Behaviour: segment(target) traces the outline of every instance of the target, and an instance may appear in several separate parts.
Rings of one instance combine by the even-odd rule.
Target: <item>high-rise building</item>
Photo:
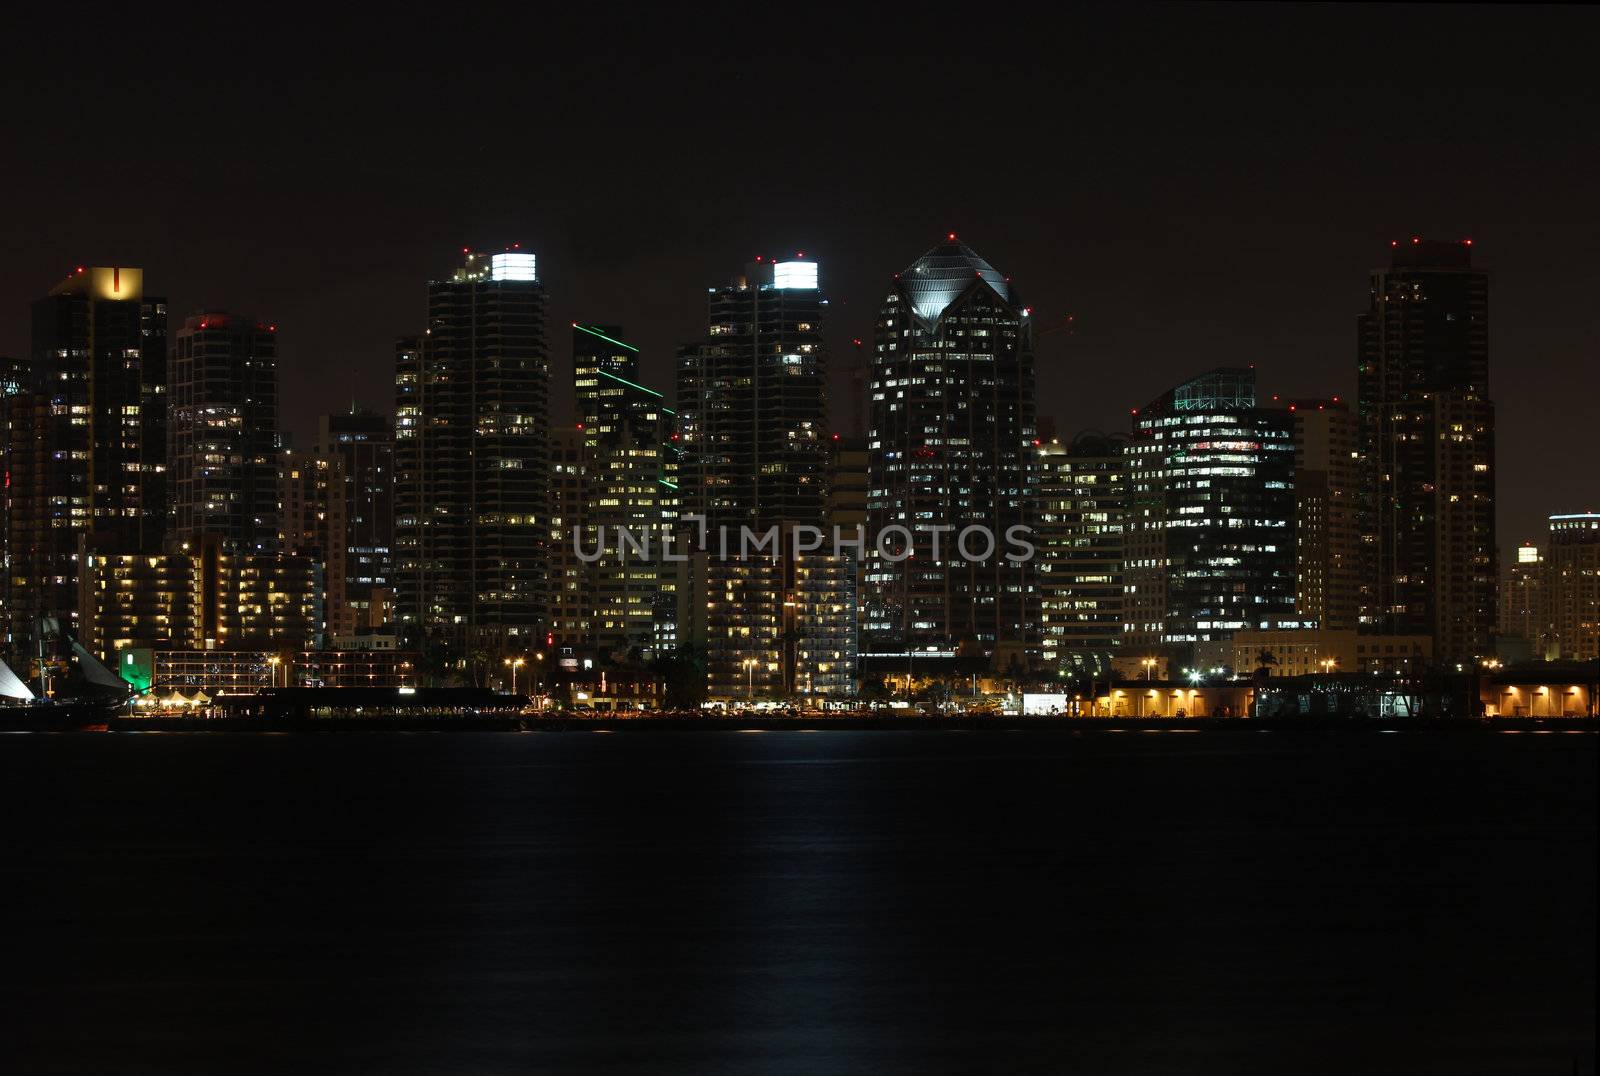
[[[194,541],[204,534],[215,535],[243,552],[266,553],[278,549],[279,523],[277,504],[278,456],[282,444],[279,429],[276,327],[259,320],[218,311],[202,311],[188,317],[176,335],[170,362],[167,447],[173,540]]]
[[[346,576],[346,500],[341,494],[345,486],[342,459],[299,450],[283,450],[279,460],[278,492],[280,525],[279,548],[284,555],[305,558],[319,565],[322,570],[319,576],[323,589],[318,606],[326,620],[318,629],[334,635],[334,606],[341,582]]]
[[[879,655],[985,655],[1006,668],[1022,664],[1038,651],[1038,601],[1032,563],[1004,556],[1011,530],[1033,525],[1035,400],[1031,318],[1010,282],[953,233],[896,276],[878,316],[871,387],[869,534],[864,650]],[[880,537],[894,545],[891,555],[912,554],[902,560],[880,555]],[[975,530],[960,550],[961,535],[970,528],[988,528],[992,543]]]
[[[550,550],[550,634],[556,644],[564,649],[592,649],[594,604],[588,563],[578,556],[574,533],[581,539],[586,535],[587,466],[583,432],[571,425],[553,430],[549,452],[550,470],[549,544]]]
[[[678,510],[679,444],[675,410],[666,406],[665,395],[640,383],[639,349],[622,341],[620,327],[573,324],[575,398],[584,454],[583,547],[600,555],[586,564],[587,590],[592,599],[592,643],[599,656],[648,660],[677,646],[677,566],[664,558],[664,543],[675,530]]]
[[[1512,648],[1519,650],[1527,657],[1543,659],[1549,656],[1548,649],[1552,639],[1545,558],[1539,547],[1531,542],[1525,542],[1518,546],[1516,558],[1503,567],[1498,593],[1499,611],[1496,628],[1497,652],[1503,653]]]
[[[1360,448],[1362,455],[1362,532],[1366,558],[1362,627],[1391,634],[1428,634],[1434,639],[1433,656],[1445,664],[1476,659],[1489,651],[1495,615],[1494,412],[1488,393],[1487,273],[1472,267],[1470,241],[1448,243],[1413,240],[1395,244],[1389,267],[1372,272],[1370,309],[1358,318]]]
[[[854,569],[828,547],[813,555],[793,547],[792,527],[823,527],[827,503],[826,368],[822,321],[826,310],[817,263],[798,255],[788,262],[759,259],[727,285],[709,289],[706,338],[679,350],[677,374],[682,535],[692,542],[704,534],[708,552],[692,554],[679,576],[682,641],[704,650],[710,695],[724,700],[846,691],[828,685],[843,667],[853,692],[855,653],[843,642],[854,633]],[[774,527],[781,531],[776,553],[739,554],[744,528],[759,536]],[[837,630],[841,619],[849,622],[849,632]],[[821,676],[817,661],[830,666]]]
[[[25,370],[14,367],[12,380],[28,385],[5,405],[9,432],[10,511],[5,538],[7,571],[6,632],[14,648],[26,650],[43,616],[70,627],[76,622],[80,538],[127,552],[158,549],[167,523],[166,456],[167,317],[164,299],[144,294],[142,269],[122,267],[79,268],[32,306],[32,354]]]
[[[727,285],[709,289],[707,336],[678,351],[677,399],[683,450],[682,475],[684,489],[695,491],[683,510],[702,515],[708,528],[768,525],[781,520],[814,523],[821,519],[825,496],[824,483],[827,455],[822,419],[826,412],[823,319],[827,303],[820,288],[818,263],[797,258],[786,262],[757,261]]]
[[[1126,604],[1123,649],[1185,657],[1198,642],[1226,639],[1235,631],[1295,625],[1294,463],[1294,416],[1285,408],[1257,406],[1254,369],[1220,367],[1174,388],[1134,413],[1134,436],[1127,446],[1128,501],[1123,572]]]
[[[387,416],[354,407],[348,412],[320,416],[315,455],[335,465],[342,488],[343,549],[341,570],[335,571],[332,549],[328,566],[328,614],[330,634],[348,636],[384,626],[393,619],[394,484],[394,428]]]
[[[1593,661],[1600,658],[1600,513],[1585,512],[1550,516],[1546,574],[1552,633],[1552,656],[1560,659]]]
[[[1360,475],[1357,420],[1346,402],[1335,398],[1298,400],[1287,404],[1294,417],[1295,445],[1295,479],[1296,615],[1331,630],[1354,629],[1359,622],[1361,545],[1358,509]]]
[[[422,337],[400,341],[396,351],[396,433],[395,578],[397,614],[403,628],[458,649],[500,652],[520,647],[544,631],[548,613],[548,528],[549,370],[545,337],[545,296],[533,254],[513,250],[497,254],[467,253],[451,278],[428,283],[428,330]]]
[[[14,500],[21,489],[13,487],[13,475],[21,461],[33,453],[33,407],[38,398],[31,388],[31,377],[27,361],[0,356],[0,608],[8,612],[0,615],[0,652],[9,649],[10,611],[17,604],[13,596],[14,581],[11,560],[12,553]]]
[[[1055,440],[1039,447],[1040,489],[1036,539],[1041,616],[1041,654],[1046,668],[1074,675],[1110,675],[1112,656],[1120,645],[1123,619],[1123,532],[1127,493],[1125,447],[1127,436],[1087,431],[1065,446]]]

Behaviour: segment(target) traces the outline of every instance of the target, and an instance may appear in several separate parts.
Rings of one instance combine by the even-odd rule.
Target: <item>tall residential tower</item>
[[[428,284],[428,329],[423,336],[400,341],[396,351],[396,490],[395,523],[397,612],[402,628],[464,651],[498,653],[524,645],[545,630],[547,604],[549,373],[545,334],[545,292],[537,276],[534,255],[515,249],[493,255],[467,251],[451,277]]]
[[[1422,634],[1433,638],[1435,658],[1451,664],[1489,654],[1496,613],[1494,410],[1488,395],[1487,273],[1471,265],[1471,242],[1430,242],[1415,238],[1394,245],[1389,267],[1372,272],[1370,309],[1358,317],[1360,446],[1363,484],[1362,526],[1365,560],[1362,626],[1388,634]]]

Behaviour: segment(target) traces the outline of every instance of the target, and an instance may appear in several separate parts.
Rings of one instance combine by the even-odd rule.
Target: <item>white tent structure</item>
[[[34,694],[3,660],[0,660],[0,698],[27,701],[34,700]]]

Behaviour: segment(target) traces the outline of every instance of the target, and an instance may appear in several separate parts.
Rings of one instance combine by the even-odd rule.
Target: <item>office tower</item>
[[[1549,520],[1549,539],[1546,568],[1547,590],[1549,598],[1553,656],[1566,660],[1600,660],[1600,513],[1553,514]]]
[[[1009,281],[952,234],[896,276],[878,316],[871,387],[869,539],[895,527],[911,531],[910,559],[893,560],[868,547],[866,649],[877,654],[952,656],[957,652],[988,656],[1003,668],[1022,664],[1037,647],[1037,600],[1032,563],[1005,559],[1007,532],[1032,524],[1035,391],[1030,316]],[[975,536],[968,541],[970,556],[960,555],[956,540],[968,527],[988,528],[995,547]]]
[[[330,634],[343,637],[383,627],[393,619],[394,477],[394,426],[386,416],[352,406],[351,411],[320,416],[315,455],[335,466],[341,487],[343,535],[340,570],[334,570],[335,549],[329,548],[328,577],[328,614]]]
[[[218,311],[202,311],[188,317],[176,335],[170,362],[167,446],[173,539],[193,541],[203,534],[217,535],[243,552],[272,552],[278,548],[277,498],[279,430],[276,327],[256,319]]]
[[[395,585],[398,618],[403,630],[452,648],[459,656],[472,652],[496,654],[523,647],[544,634],[547,615],[549,372],[545,338],[545,297],[533,254],[513,250],[498,254],[466,253],[451,278],[428,283],[428,331],[421,337],[400,341],[396,351],[396,430]]]
[[[1390,267],[1372,272],[1370,310],[1359,317],[1359,415],[1363,472],[1362,530],[1367,555],[1362,627],[1390,633],[1424,633],[1433,636],[1435,657],[1446,664],[1475,659],[1488,651],[1495,612],[1494,411],[1488,396],[1487,273],[1472,267],[1470,242],[1425,242],[1417,238],[1394,245]]]
[[[550,634],[555,645],[565,649],[590,649],[593,645],[593,599],[589,565],[576,554],[580,547],[592,549],[592,544],[587,545],[586,506],[588,485],[583,431],[567,426],[553,431],[549,450],[551,499],[549,514],[550,584]]]
[[[1496,652],[1502,654],[1518,650],[1530,658],[1546,658],[1551,634],[1545,558],[1539,547],[1531,542],[1524,542],[1518,546],[1516,557],[1503,567],[1498,593],[1499,611],[1496,628]]]
[[[765,698],[806,692],[807,679],[797,673],[796,637],[813,629],[797,611],[798,562],[804,555],[790,544],[792,526],[822,527],[826,507],[825,362],[822,320],[828,304],[821,291],[818,264],[799,255],[788,261],[757,260],[729,284],[709,289],[707,334],[703,340],[679,349],[677,372],[677,406],[681,439],[680,502],[686,537],[706,536],[709,552],[692,556],[681,575],[684,642],[704,649],[710,696],[724,699]],[[783,532],[776,554],[738,555],[743,527],[758,535],[775,526]],[[833,608],[834,601],[810,601],[807,615]],[[829,572],[818,564],[810,585],[822,585]],[[839,660],[854,672],[854,654]],[[815,651],[833,650],[820,641]]]
[[[1149,652],[1187,659],[1196,643],[1227,638],[1233,631],[1290,626],[1295,620],[1294,472],[1294,418],[1287,409],[1258,407],[1253,368],[1218,368],[1175,387],[1134,413],[1134,435],[1127,446],[1129,492],[1124,557],[1125,617],[1123,648],[1130,654]]]
[[[1296,614],[1326,629],[1354,629],[1359,622],[1361,545],[1358,511],[1360,473],[1357,419],[1345,402],[1337,398],[1298,400],[1287,404],[1294,417],[1295,445],[1295,478]]]
[[[166,524],[167,323],[164,299],[144,294],[142,270],[124,267],[80,268],[32,305],[32,351],[26,370],[14,365],[10,380],[28,385],[6,404],[9,425],[10,515],[5,542],[9,592],[6,603],[7,634],[16,650],[29,650],[41,617],[56,618],[71,631],[76,619],[80,537],[126,552],[158,549]]]
[[[1123,530],[1127,493],[1124,448],[1128,436],[1086,431],[1065,446],[1053,441],[1039,447],[1039,507],[1036,537],[1041,617],[1041,652],[1046,668],[1070,675],[1102,676],[1111,673],[1111,657],[1120,645],[1123,619]]]
[[[677,525],[679,452],[675,411],[665,405],[665,395],[640,383],[639,349],[620,340],[621,327],[573,324],[575,399],[584,453],[584,548],[602,553],[587,565],[588,590],[593,600],[593,644],[599,656],[608,660],[648,660],[677,646],[677,568],[664,558],[664,543]]]

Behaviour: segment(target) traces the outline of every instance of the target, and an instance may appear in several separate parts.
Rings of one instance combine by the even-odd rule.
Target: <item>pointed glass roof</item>
[[[900,274],[899,279],[912,302],[915,315],[929,327],[937,322],[945,310],[969,287],[975,276],[983,278],[1007,303],[1012,299],[1005,278],[980,256],[952,233],[947,240],[931,249]]]

